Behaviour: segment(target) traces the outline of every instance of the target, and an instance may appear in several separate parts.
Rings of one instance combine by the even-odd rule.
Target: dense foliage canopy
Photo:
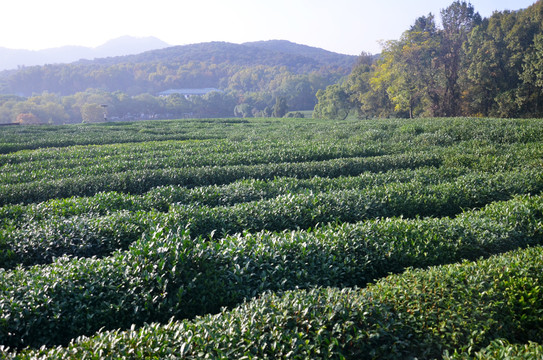
[[[315,110],[315,116],[332,118],[345,116],[345,109],[354,110],[361,117],[467,116],[526,117],[540,117],[543,113],[543,3],[539,1],[525,10],[496,12],[491,17],[483,19],[468,2],[457,0],[441,12],[441,28],[432,14],[422,16],[397,40],[386,42],[380,58],[376,61],[368,54],[362,54],[356,69],[339,85],[331,86],[317,94],[319,102]]]

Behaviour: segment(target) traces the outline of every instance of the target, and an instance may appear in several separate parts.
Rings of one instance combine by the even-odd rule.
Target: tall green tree
[[[345,86],[349,96],[349,102],[345,104],[353,108],[357,113],[360,118],[374,117],[382,107],[381,102],[377,100],[376,94],[373,90],[370,82],[372,78],[375,68],[376,57],[369,53],[363,51],[359,57],[356,65],[347,79]]]
[[[427,115],[436,116],[491,116],[502,117],[543,116],[543,0],[538,1],[525,10],[496,12],[484,21],[469,3],[457,0],[441,12],[442,28],[438,28],[432,14],[418,18],[412,27],[402,34],[400,39],[386,42],[377,63],[358,64],[345,82],[339,86],[329,87],[329,91],[319,93],[318,114],[326,109],[333,114],[334,107],[345,105],[344,97],[338,96],[344,91],[349,97],[351,104],[362,117],[372,116],[387,117],[393,116],[410,117]]]
[[[525,108],[525,113],[535,116],[540,116],[543,112],[543,34],[539,34],[534,37],[533,44],[523,60],[523,70],[521,76],[523,82],[517,97],[519,105]]]
[[[500,22],[495,17],[483,26],[478,27],[473,30],[464,46],[468,60],[465,69],[466,81],[464,84],[463,94],[465,101],[464,113],[481,116],[490,116],[495,110],[495,99],[503,86],[500,79],[505,78],[506,64],[506,50],[503,33]]]
[[[539,1],[530,8],[515,12],[506,11],[502,12],[496,12],[471,32],[465,45],[467,64],[465,71],[467,81],[464,88],[465,97],[468,105],[464,113],[485,116],[507,117],[536,116],[541,115],[540,104],[540,90],[537,86],[538,58],[538,35],[542,33],[543,14],[543,2]]]
[[[276,97],[276,102],[273,108],[273,111],[272,116],[275,117],[284,117],[288,111],[288,107],[286,98],[282,97]]]
[[[438,96],[437,84],[439,76],[437,61],[437,54],[440,42],[433,14],[424,17],[420,17],[410,29],[404,33],[399,41],[389,43],[389,47],[384,50],[392,57],[393,66],[389,69],[392,73],[392,80],[387,90],[397,113],[407,113],[410,118],[421,115],[433,115],[433,111],[437,108]]]
[[[316,95],[319,103],[314,107],[313,117],[317,118],[336,119],[345,119],[348,115],[351,109],[350,97],[345,88],[339,84],[335,84],[326,88],[326,90],[319,90]]]
[[[472,5],[464,1],[455,0],[448,8],[441,10],[441,21],[443,26],[441,44],[441,51],[440,58],[442,63],[444,74],[444,89],[440,114],[444,116],[456,116],[461,114],[461,89],[459,81],[461,71],[464,59],[463,45],[467,40],[470,33],[477,25],[481,24],[482,20],[481,16],[475,11]]]

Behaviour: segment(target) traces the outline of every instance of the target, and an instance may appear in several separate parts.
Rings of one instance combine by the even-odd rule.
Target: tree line
[[[287,102],[281,106],[293,111],[313,109],[317,103],[316,92],[337,81],[347,72],[323,71],[314,71],[304,74],[293,73],[284,67],[259,65],[230,68],[229,73],[224,75],[218,68],[225,65],[214,65],[210,63],[190,63],[177,69],[180,75],[177,81],[172,80],[164,68],[161,76],[161,66],[157,64],[156,72],[145,73],[146,80],[137,88],[129,87],[128,83],[134,84],[134,78],[125,84],[113,73],[123,64],[97,68],[94,72],[86,73],[95,80],[80,84],[81,91],[66,95],[62,87],[64,82],[75,82],[77,71],[64,71],[65,77],[53,75],[62,68],[70,69],[73,65],[33,67],[15,73],[8,78],[12,88],[19,86],[19,95],[0,95],[0,123],[48,123],[57,124],[86,122],[85,109],[94,108],[94,113],[98,112],[99,105],[107,105],[108,120],[127,120],[156,118],[205,117],[230,117],[234,116],[247,117],[267,117],[284,112],[274,112],[278,102]],[[158,96],[159,90],[180,87],[213,87],[217,86],[224,91],[188,98],[174,95],[163,97]],[[49,69],[53,72],[49,75],[56,80],[45,82]],[[95,79],[102,78],[103,83]],[[86,88],[87,84],[95,86]],[[112,90],[118,88],[126,90]]]
[[[189,98],[176,94],[168,96],[157,96],[147,93],[131,96],[122,92],[110,92],[93,89],[67,96],[46,92],[26,98],[13,95],[0,95],[0,124],[14,123],[31,125],[40,124],[54,124],[89,123],[107,121],[127,121],[149,119],[200,118],[227,117],[284,117],[290,109],[287,97],[279,96],[269,99],[269,103],[261,111],[255,105],[254,98],[246,97],[245,102],[239,103],[239,98],[232,93],[215,91],[202,96],[194,96]],[[300,112],[291,112],[289,116],[304,117]]]
[[[423,116],[438,117],[461,116],[502,117],[539,117],[543,115],[543,1],[539,0],[525,10],[495,12],[488,18],[482,18],[470,3],[463,1],[456,1],[440,12],[441,26],[437,27],[435,15],[431,14],[419,17],[411,27],[403,33],[401,39],[385,42],[379,58],[363,52],[351,74],[338,83],[317,92],[318,103],[315,108],[314,116],[324,118],[344,118],[350,113],[355,113],[360,117],[401,117],[410,118]]]

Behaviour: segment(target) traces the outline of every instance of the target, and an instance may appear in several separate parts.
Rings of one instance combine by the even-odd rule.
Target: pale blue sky
[[[152,0],[97,0],[81,2],[74,0],[16,0],[3,3],[0,24],[0,47],[23,49],[39,49],[70,45],[97,46],[111,39],[125,35],[138,36],[154,36],[173,45],[177,45],[211,41],[225,41],[237,43],[260,40],[281,39],[318,47],[337,52],[357,55],[364,51],[375,53],[380,51],[379,41],[397,39],[417,18],[430,12],[437,16],[440,10],[451,4],[454,0]],[[530,6],[536,0],[470,0],[471,4],[484,17],[490,16],[494,10],[517,10]]]

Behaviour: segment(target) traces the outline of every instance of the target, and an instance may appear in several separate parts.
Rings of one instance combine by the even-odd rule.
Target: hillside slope
[[[329,51],[323,49],[295,43],[285,40],[271,40],[267,41],[245,42],[243,45],[274,51],[290,54],[295,54],[314,59],[323,64],[335,64],[339,66],[352,66],[353,62],[356,61],[356,56],[341,54]]]
[[[28,96],[46,91],[67,95],[93,88],[112,92],[119,91],[134,95],[144,93],[153,93],[172,88],[195,88],[212,87],[224,90],[230,88],[240,92],[269,91],[270,84],[283,82],[291,76],[317,74],[324,78],[321,85],[325,86],[350,72],[356,61],[356,56],[336,54],[325,50],[292,43],[285,41],[273,41],[250,44],[237,44],[222,42],[214,42],[177,46],[144,52],[140,54],[78,61],[73,63],[28,67],[0,75],[5,81],[4,92]]]

